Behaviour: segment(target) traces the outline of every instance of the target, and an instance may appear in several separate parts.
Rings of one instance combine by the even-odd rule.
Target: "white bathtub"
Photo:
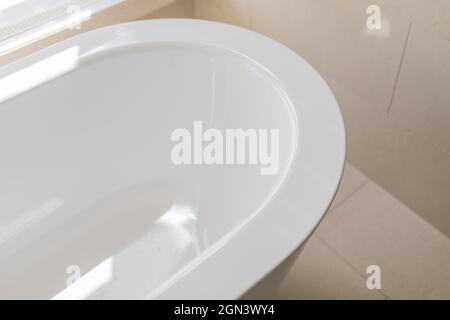
[[[250,31],[219,23],[191,20],[153,20],[109,27],[76,36],[0,69],[0,298],[111,299],[182,298],[239,298],[301,246],[325,214],[339,183],[344,163],[345,137],[339,108],[328,86],[305,61],[280,44]],[[206,128],[231,129],[279,130],[279,156],[270,173],[262,174],[262,164],[176,164],[171,157],[174,148],[173,131],[182,128],[192,131],[198,121]]]

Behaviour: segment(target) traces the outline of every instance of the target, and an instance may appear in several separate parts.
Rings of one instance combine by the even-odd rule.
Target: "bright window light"
[[[87,299],[91,295],[104,286],[110,283],[113,279],[113,257],[110,257],[99,264],[72,284],[52,298],[52,300],[78,300]]]
[[[84,21],[90,19],[93,14],[124,1],[125,0],[0,0],[0,56],[46,37],[69,28],[74,29],[79,29]]]
[[[9,8],[18,4],[27,1],[25,0],[2,0],[0,3],[0,10],[3,10]]]

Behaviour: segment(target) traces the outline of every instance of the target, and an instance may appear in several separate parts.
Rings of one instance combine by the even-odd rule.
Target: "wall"
[[[204,0],[194,0],[195,17],[226,22],[249,28],[267,35],[287,45],[309,61],[325,78],[334,92],[341,107],[347,131],[348,161],[359,169],[448,236],[450,236],[450,0]],[[381,7],[382,24],[380,30],[369,31],[366,26],[367,7],[373,3]]]
[[[0,66],[11,62],[52,44],[63,40],[69,37],[98,28],[114,24],[122,23],[134,20],[157,18],[193,18],[193,0],[128,0],[124,2],[93,15],[89,20],[81,24],[81,29],[67,30],[63,31],[8,54],[0,57]]]

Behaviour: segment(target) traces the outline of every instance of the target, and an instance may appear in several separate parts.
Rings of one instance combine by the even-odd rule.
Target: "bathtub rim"
[[[216,22],[188,19],[159,19],[133,22],[110,26],[80,34],[62,41],[0,68],[0,78],[10,74],[43,59],[52,54],[81,43],[88,49],[81,58],[125,46],[159,42],[181,42],[202,44],[227,49],[249,58],[268,71],[276,79],[282,83],[295,109],[296,126],[302,131],[300,139],[301,145],[309,145],[306,158],[296,153],[287,171],[287,176],[281,179],[282,183],[275,196],[258,215],[245,220],[211,247],[211,251],[202,253],[201,259],[195,259],[170,278],[165,281],[163,285],[148,294],[147,298],[173,298],[177,299],[196,298],[238,298],[277,266],[307,239],[323,217],[332,201],[341,178],[345,159],[345,135],[342,117],[336,101],[329,87],[316,71],[303,59],[289,49],[273,40],[249,30],[234,26]],[[305,205],[309,209],[308,216],[298,220],[292,218],[298,210],[292,196],[284,196],[298,186],[295,179],[301,179],[319,185],[322,201]],[[304,72],[301,76],[303,84],[311,83],[313,89],[321,90],[319,95],[311,91],[297,92],[295,83],[299,81],[298,70]],[[268,248],[275,248],[277,252],[258,260],[249,251],[264,254],[259,251],[261,247]],[[331,173],[325,178],[319,175],[325,163],[310,160],[326,158],[325,164]],[[239,268],[227,268],[226,276],[223,276],[225,266],[237,258],[241,259]],[[315,109],[313,113],[305,101],[314,101],[320,95],[319,103],[314,104]],[[318,134],[326,144],[311,148]],[[320,132],[313,124],[331,129]],[[291,233],[288,239],[284,239],[283,234],[287,230]],[[304,175],[308,170],[318,176]],[[311,192],[303,187],[304,194]],[[274,232],[273,225],[280,229]],[[259,237],[263,233],[271,236]],[[286,212],[280,216],[280,210]],[[299,222],[305,223],[302,227]]]

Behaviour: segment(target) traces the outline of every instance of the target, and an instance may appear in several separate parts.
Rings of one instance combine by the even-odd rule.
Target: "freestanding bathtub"
[[[343,169],[345,148],[344,129],[339,109],[332,93],[316,71],[301,58],[285,47],[259,34],[233,26],[205,21],[170,19],[136,22],[104,28],[76,36],[0,69],[0,298],[91,299],[239,298],[269,274],[306,241],[325,213],[337,189]],[[233,129],[262,134],[277,131],[278,139],[260,147],[252,162],[250,152],[240,162],[208,161],[202,158],[213,135],[205,136],[206,130],[213,128],[217,134]],[[192,159],[179,163],[172,156],[180,132],[192,132]],[[263,150],[274,149],[277,144],[277,160],[256,162]],[[252,148],[250,134],[247,145],[241,145],[241,153]],[[239,155],[238,143],[232,149]]]

